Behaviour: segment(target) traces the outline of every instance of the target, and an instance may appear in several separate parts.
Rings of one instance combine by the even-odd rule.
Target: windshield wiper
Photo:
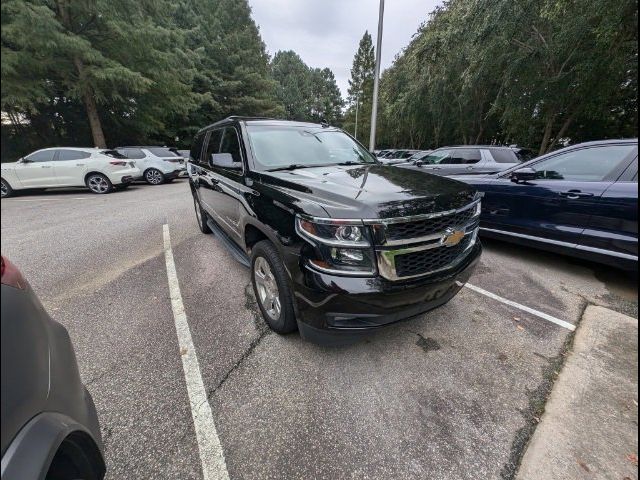
[[[283,171],[299,169],[304,168],[308,168],[322,166],[327,166],[324,164],[291,164],[289,165],[265,170],[268,172]]]
[[[366,162],[347,161],[343,162],[337,163],[335,165],[343,166],[362,165],[367,164],[367,162]],[[374,162],[369,162],[372,163]]]

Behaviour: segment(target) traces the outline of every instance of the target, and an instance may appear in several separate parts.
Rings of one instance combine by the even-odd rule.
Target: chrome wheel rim
[[[104,177],[98,176],[93,176],[89,178],[88,183],[90,190],[96,193],[104,193],[108,191],[109,187],[108,183]]]
[[[200,207],[198,200],[194,197],[194,206],[197,220],[198,224],[202,229],[203,226],[203,222],[202,215]]]
[[[282,307],[279,295],[279,291],[276,280],[266,259],[262,257],[258,257],[254,264],[254,279],[256,287],[258,299],[267,315],[273,320],[278,320],[280,316]]]
[[[8,192],[8,188],[6,184],[4,182],[0,182],[0,193],[2,197],[3,197],[7,196]]]
[[[160,184],[162,181],[162,175],[159,171],[155,170],[148,170],[146,174],[146,178],[149,183],[155,185]]]

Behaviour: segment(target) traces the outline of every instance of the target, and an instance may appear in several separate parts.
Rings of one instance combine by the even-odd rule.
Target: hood
[[[423,172],[413,171],[393,166],[375,164],[359,166],[334,166],[305,168],[292,171],[264,172],[260,173],[260,182],[264,185],[285,193],[290,197],[301,199],[321,207],[331,218],[383,219],[444,211],[461,207],[473,201],[476,190],[461,182]]]

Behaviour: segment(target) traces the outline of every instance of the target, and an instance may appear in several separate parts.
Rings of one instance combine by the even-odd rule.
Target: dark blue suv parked
[[[456,179],[465,181],[484,193],[481,218],[481,235],[493,237],[604,263],[626,269],[637,269],[638,253],[638,161],[638,140],[634,139],[587,142],[565,148],[542,156],[498,174],[482,176],[457,176]]]

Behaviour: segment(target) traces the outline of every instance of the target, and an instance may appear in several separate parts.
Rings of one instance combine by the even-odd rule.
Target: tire
[[[196,218],[200,231],[205,234],[210,234],[211,230],[206,222],[207,216],[202,207],[196,193],[193,193],[194,207],[196,215]]]
[[[3,179],[0,179],[0,181],[1,187],[0,185],[1,198],[6,198],[12,196],[14,192],[13,190],[7,181]]]
[[[87,176],[86,180],[86,184],[92,193],[99,194],[107,194],[111,192],[114,188],[111,182],[105,175],[98,173],[94,173]]]
[[[46,480],[74,480],[78,479],[89,480],[98,480],[102,478],[99,466],[94,465],[91,458],[77,442],[73,441],[65,441],[59,448],[53,459],[46,476]]]
[[[298,330],[294,312],[292,291],[287,280],[287,275],[282,261],[278,252],[272,243],[266,240],[257,243],[252,249],[251,268],[251,278],[255,296],[258,306],[267,325],[274,331],[280,334],[286,334]],[[275,298],[279,304],[278,309]]]
[[[151,185],[160,185],[166,181],[164,174],[159,170],[154,168],[150,168],[145,171],[144,176],[146,182]]]

